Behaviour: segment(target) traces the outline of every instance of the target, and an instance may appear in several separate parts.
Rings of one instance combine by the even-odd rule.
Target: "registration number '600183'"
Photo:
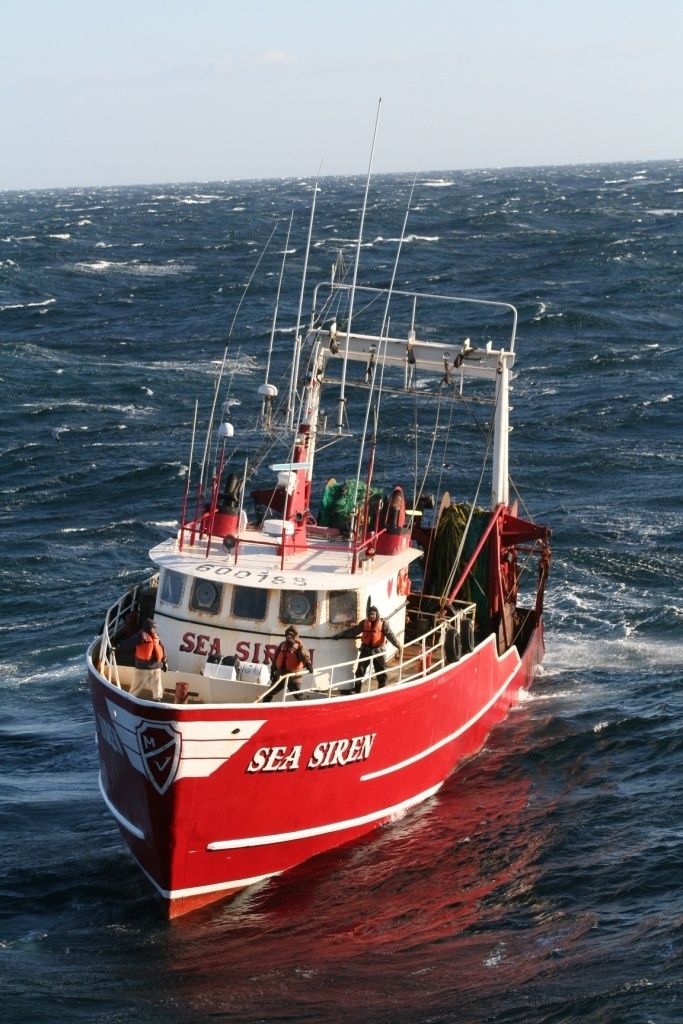
[[[228,566],[207,562],[196,566],[195,572],[210,573],[217,577],[229,577],[229,582],[241,583],[245,585],[262,584],[267,582],[269,586],[298,589],[309,589],[309,583],[307,577],[303,576],[277,575],[272,575],[270,571],[255,571],[233,566]]]

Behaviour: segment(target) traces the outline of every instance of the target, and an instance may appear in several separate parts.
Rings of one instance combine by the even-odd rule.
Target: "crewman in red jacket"
[[[271,664],[271,682],[276,683],[282,677],[291,673],[287,682],[288,690],[296,693],[300,691],[303,673],[302,669],[312,672],[313,668],[309,652],[300,640],[297,627],[292,625],[285,630],[285,640],[278,646]],[[263,702],[268,702],[284,688],[286,680],[282,679],[281,683],[272,690],[263,698]]]
[[[136,696],[144,689],[151,689],[154,702],[163,701],[163,687],[161,679],[161,671],[167,671],[168,667],[165,649],[158,635],[157,626],[153,620],[147,619],[141,630],[125,640],[117,647],[115,651],[123,651],[135,648],[135,666],[132,685],[129,692],[131,696]]]
[[[355,680],[354,693],[360,693],[363,679],[368,668],[377,675],[377,684],[379,689],[385,687],[387,678],[386,673],[386,640],[390,642],[401,652],[401,646],[390,627],[387,621],[381,618],[378,610],[375,606],[371,606],[368,612],[368,617],[356,625],[338,634],[335,639],[347,638],[360,636],[361,640],[360,656],[355,671]]]

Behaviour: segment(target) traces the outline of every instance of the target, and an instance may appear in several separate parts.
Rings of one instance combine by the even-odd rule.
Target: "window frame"
[[[251,587],[235,584],[232,588],[233,591],[231,601],[231,614],[234,618],[249,622],[264,622],[268,616],[268,612],[270,593],[268,589],[255,587]],[[238,599],[238,592],[243,592],[246,591],[251,591],[251,592],[265,595],[264,607],[262,616],[246,615],[242,614],[235,609],[235,604]]]
[[[280,593],[279,608],[279,621],[286,625],[293,625],[310,627],[316,624],[318,620],[318,611],[320,603],[319,594],[318,590],[282,590]],[[312,608],[312,613],[304,617],[296,617],[290,614],[286,616],[285,602],[289,600],[293,597],[301,595],[313,595]]]
[[[187,574],[168,568],[163,568],[163,577],[160,581],[159,594],[159,598],[161,602],[176,608],[180,607],[182,604],[188,578]],[[177,602],[164,595],[167,583],[167,579],[170,581],[173,577],[177,577],[181,580],[180,593]]]
[[[357,590],[349,589],[341,590],[327,591],[327,621],[329,625],[343,625],[356,624],[359,620],[358,604],[359,602]],[[352,619],[338,620],[334,621],[331,616],[331,608],[333,596],[344,595],[351,596],[354,601],[354,613]]]
[[[225,594],[226,586],[223,582],[213,580],[200,577],[195,577],[193,582],[188,601],[189,610],[197,614],[209,615],[214,617],[220,614]],[[195,595],[201,585],[209,585],[215,588],[217,592],[217,599],[213,602],[210,608],[202,607],[195,603]]]

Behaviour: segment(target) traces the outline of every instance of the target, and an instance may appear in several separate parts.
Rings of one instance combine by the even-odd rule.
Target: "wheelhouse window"
[[[223,592],[223,584],[205,579],[195,579],[193,585],[189,605],[191,610],[208,614],[219,614]]]
[[[335,625],[356,623],[358,619],[357,606],[357,593],[352,590],[344,590],[342,591],[330,591],[328,597],[328,619],[329,623]]]
[[[317,591],[283,591],[280,596],[280,621],[287,624],[294,624],[311,625],[316,621],[317,613]]]
[[[178,607],[181,603],[185,584],[186,576],[182,573],[172,570],[166,569],[163,573],[163,578],[161,584],[160,599],[162,602]]]
[[[262,621],[266,618],[268,601],[268,591],[264,589],[241,586],[233,586],[232,615],[237,618]]]

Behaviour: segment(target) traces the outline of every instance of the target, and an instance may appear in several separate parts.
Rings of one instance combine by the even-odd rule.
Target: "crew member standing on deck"
[[[277,683],[283,676],[291,674],[287,682],[288,690],[296,693],[300,691],[303,673],[302,669],[312,672],[313,668],[309,652],[299,639],[297,627],[292,625],[285,630],[285,640],[278,646],[271,665],[271,683]],[[285,680],[284,680],[263,698],[263,702],[268,702],[285,687]]]
[[[132,683],[129,694],[136,697],[144,689],[150,689],[155,703],[163,700],[163,688],[161,678],[161,671],[167,671],[168,667],[165,649],[158,635],[156,622],[148,619],[144,624],[143,628],[116,647],[116,652],[135,648],[135,666]]]
[[[371,606],[368,612],[368,618],[338,634],[335,639],[351,638],[360,636],[361,640],[360,656],[355,671],[354,693],[360,693],[363,679],[368,668],[377,675],[377,684],[379,689],[385,687],[387,678],[386,673],[386,640],[391,643],[401,652],[402,648],[386,620],[381,618],[378,610],[375,606]]]

